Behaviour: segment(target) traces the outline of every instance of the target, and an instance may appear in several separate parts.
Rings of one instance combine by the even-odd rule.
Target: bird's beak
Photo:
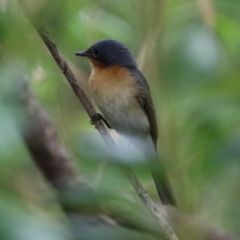
[[[79,51],[75,53],[76,56],[80,56],[85,57],[89,56],[89,55],[86,50],[82,51]]]

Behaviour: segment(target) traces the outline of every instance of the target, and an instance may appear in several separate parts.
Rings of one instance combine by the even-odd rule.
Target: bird
[[[118,41],[110,39],[105,39],[96,42],[86,50],[78,51],[74,55],[88,58],[91,62],[93,67],[89,79],[89,84],[90,92],[95,102],[102,114],[97,113],[91,119],[92,125],[96,121],[101,120],[105,123],[107,127],[115,130],[121,135],[127,138],[143,155],[148,161],[148,166],[155,184],[158,194],[163,205],[169,205],[176,206],[176,200],[169,182],[157,153],[158,126],[157,125],[156,115],[149,86],[146,79],[139,69],[135,59],[129,49],[122,43]]]

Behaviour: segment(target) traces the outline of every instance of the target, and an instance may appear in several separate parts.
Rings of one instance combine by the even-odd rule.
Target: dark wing
[[[157,146],[158,130],[155,111],[148,84],[145,78],[142,74],[138,69],[131,69],[131,74],[135,77],[138,91],[136,97],[140,105],[141,105],[147,116],[150,124],[150,133],[156,150],[157,150]],[[170,204],[174,206],[176,206],[176,201],[170,185],[160,160],[157,158],[154,159],[159,161],[155,162],[150,162],[149,167],[159,195],[161,200],[164,205]]]
[[[157,148],[158,129],[155,111],[148,84],[145,78],[141,72],[137,69],[132,70],[131,68],[131,72],[137,81],[136,83],[137,85],[138,93],[136,97],[146,114],[148,118],[150,125],[150,133],[156,150]]]

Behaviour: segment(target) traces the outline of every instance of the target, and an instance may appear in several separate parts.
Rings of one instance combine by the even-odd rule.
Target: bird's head
[[[81,51],[76,52],[75,55],[84,57],[88,57],[90,59],[94,66],[100,66],[104,68],[114,66],[120,66],[124,67],[133,68],[137,67],[136,61],[135,60],[129,49],[123,44],[117,41],[113,40],[102,40],[95,43],[90,47],[87,50]]]

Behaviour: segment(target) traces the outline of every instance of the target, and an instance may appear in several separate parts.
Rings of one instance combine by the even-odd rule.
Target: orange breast
[[[109,123],[116,131],[125,136],[145,135],[149,135],[149,122],[146,114],[136,98],[137,94],[136,82],[133,76],[126,69],[119,67],[101,68],[95,66],[90,77],[90,89],[94,100],[96,104],[106,119]]]
[[[90,90],[97,105],[105,104],[110,101],[124,101],[124,99],[128,99],[136,95],[135,82],[133,76],[131,76],[130,72],[122,67],[115,67],[117,66],[105,68],[95,66],[91,74],[89,82]]]

